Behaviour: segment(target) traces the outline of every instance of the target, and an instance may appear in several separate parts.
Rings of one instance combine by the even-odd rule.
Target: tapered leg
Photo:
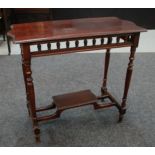
[[[37,142],[40,141],[40,130],[38,126],[37,116],[36,112],[35,97],[34,87],[33,83],[31,67],[31,60],[30,49],[29,45],[25,44],[23,44],[22,46],[21,44],[22,58],[22,62],[23,72],[25,84],[26,93],[27,97],[27,104],[30,115],[32,120],[33,126],[33,128],[35,136]]]
[[[104,76],[103,81],[102,88],[101,88],[103,93],[107,91],[107,77],[109,65],[110,57],[110,49],[107,49],[105,57],[105,63]]]
[[[103,83],[101,89],[102,94],[104,94],[107,90],[107,78],[109,65],[110,59],[110,49],[107,49],[106,52],[105,56],[105,60],[104,73]],[[108,42],[109,44],[113,41],[112,40],[111,38],[108,38]]]
[[[136,49],[136,48],[137,47],[133,46],[132,45],[130,53],[129,62],[127,69],[126,77],[125,81],[124,92],[122,100],[120,113],[119,118],[119,122],[122,121],[123,117],[124,113],[125,115],[126,109],[126,104],[128,92],[130,84],[132,74],[133,70],[133,63],[135,55]]]

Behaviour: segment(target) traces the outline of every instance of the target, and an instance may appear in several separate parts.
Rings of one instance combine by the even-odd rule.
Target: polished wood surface
[[[53,96],[53,100],[56,105],[56,106],[59,110],[63,110],[72,108],[86,105],[93,104],[98,101],[97,100],[97,99],[95,95],[89,90],[86,90],[82,91],[66,94],[55,96]]]
[[[36,141],[40,141],[40,133],[39,122],[43,121],[52,120],[60,117],[61,114],[64,110],[81,106],[88,105],[93,105],[94,109],[102,109],[111,107],[115,106],[119,112],[119,122],[123,121],[123,117],[126,112],[126,107],[127,97],[131,80],[133,69],[133,64],[135,57],[136,49],[139,43],[140,32],[143,32],[147,30],[140,27],[129,21],[122,20],[115,17],[108,17],[104,18],[99,18],[68,20],[57,21],[49,22],[50,21],[25,24],[16,24],[11,27],[11,31],[7,34],[12,37],[15,43],[19,43],[21,47],[22,63],[23,73],[25,85],[27,103],[28,113],[32,120],[33,125],[33,129],[35,136]],[[104,49],[106,50],[103,82],[101,88],[101,95],[97,96],[93,94],[90,90],[86,90],[78,92],[55,96],[54,95],[52,103],[47,106],[41,107],[38,108],[35,101],[35,92],[33,80],[32,76],[31,61],[32,57],[37,57],[53,55],[66,54],[82,51],[82,52],[96,49]],[[110,50],[113,48],[121,48],[124,47],[130,47],[130,51],[129,62],[127,68],[123,95],[121,104],[110,94],[107,87],[109,63],[110,63]],[[53,109],[52,114],[48,115],[39,116],[38,113],[45,111],[50,110]],[[32,51],[31,46],[36,46],[36,50]],[[71,47],[71,42],[75,44]],[[62,43],[66,46],[62,48]],[[44,50],[43,45],[47,47]],[[97,40],[100,40],[98,45]],[[82,45],[80,43],[82,40]]]
[[[20,24],[15,24],[13,25],[9,34],[10,35],[12,36],[15,43],[24,43],[41,41],[67,39],[72,38],[85,37],[100,36],[114,34],[133,33],[146,31],[145,29],[135,25],[135,24],[129,21],[122,20],[118,18],[114,17],[105,17],[103,18],[91,18],[81,19],[67,20],[53,21],[39,22]]]

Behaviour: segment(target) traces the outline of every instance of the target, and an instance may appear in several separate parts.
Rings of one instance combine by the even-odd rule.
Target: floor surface
[[[105,110],[100,110],[94,111],[91,106],[82,107],[75,109],[65,111],[61,116],[61,118],[56,120],[47,122],[40,124],[42,142],[38,144],[35,143],[33,134],[31,121],[27,113],[25,96],[25,92],[22,73],[20,56],[0,56],[0,146],[102,146],[151,146],[155,146],[155,88],[155,53],[137,53],[133,76],[127,104],[128,109],[123,122],[119,124],[117,123],[118,115],[117,109],[113,108]],[[35,85],[37,105],[46,105],[52,102],[51,96],[85,89],[91,89],[96,94],[100,94],[100,87],[102,82],[103,72],[104,54],[99,53],[83,54],[76,53],[67,55],[38,58],[33,59],[32,63],[33,75]],[[128,53],[112,53],[110,67],[108,86],[110,92],[120,101],[122,97],[125,74],[128,61]]]

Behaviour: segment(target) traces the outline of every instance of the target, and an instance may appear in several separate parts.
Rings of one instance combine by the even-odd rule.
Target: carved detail
[[[96,45],[96,38],[93,38],[92,43],[93,41],[93,45]]]
[[[47,43],[47,46],[48,50],[51,50],[51,43]]]
[[[91,48],[91,46],[95,48],[95,46],[99,48],[102,48],[102,45],[104,49],[111,47],[111,45],[115,47],[126,47],[131,46],[131,45],[133,42],[132,36],[130,35],[125,35],[121,36],[112,36],[106,37],[108,36],[88,38],[83,39],[83,44],[85,44],[81,47],[79,47],[80,40],[81,40],[80,38],[75,40],[75,47],[70,47],[70,42],[74,40],[65,40],[66,48],[64,48],[65,50],[73,48],[76,50],[75,48],[79,48],[83,49],[81,48]],[[46,53],[47,55],[47,52],[52,52],[53,50],[54,54],[56,50],[56,52],[60,52],[64,51],[61,49],[61,43],[62,42],[64,41],[60,41],[55,42],[56,44],[56,49],[52,49],[51,46],[52,46],[51,41],[50,41],[46,43],[47,45],[47,50],[43,50],[42,51],[41,46],[44,42],[37,44],[37,46],[38,50],[32,52],[32,57],[34,53],[34,55],[37,55],[37,51],[39,52],[45,51]],[[92,45],[88,46],[88,39],[92,39]],[[100,38],[100,45],[96,44],[98,38],[99,40]],[[113,38],[114,39],[116,39],[116,42],[114,43],[112,43]],[[120,39],[124,40],[124,42],[120,42]],[[79,51],[81,49],[79,49],[77,50]],[[106,38],[107,40],[105,43]],[[45,53],[41,54],[44,55]],[[62,51],[59,51],[61,50],[62,50]]]
[[[41,51],[41,44],[37,44],[38,51]]]
[[[104,44],[104,38],[101,38],[101,45]]]
[[[84,39],[84,46],[87,46],[87,39]]]
[[[116,40],[117,43],[121,42],[120,41],[120,37],[117,37]]]
[[[112,42],[112,37],[108,37],[108,42],[106,43],[111,44]]]
[[[35,138],[37,143],[40,142],[40,131],[39,127],[35,126],[34,125],[33,129],[35,136]]]
[[[76,40],[75,42],[75,46],[78,47],[79,45],[79,40]]]
[[[134,64],[133,66],[134,57],[130,57],[129,59],[128,70],[133,70],[133,68]]]
[[[70,42],[68,41],[66,41],[66,47],[69,48],[70,46]]]
[[[58,42],[56,43],[57,49],[60,49],[60,42]]]

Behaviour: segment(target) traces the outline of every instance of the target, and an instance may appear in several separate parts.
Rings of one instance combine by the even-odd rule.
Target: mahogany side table
[[[133,63],[135,55],[136,49],[138,46],[139,41],[140,33],[147,30],[138,26],[130,21],[122,20],[116,17],[105,17],[103,18],[91,18],[79,19],[67,20],[51,21],[39,22],[20,24],[15,24],[11,26],[11,29],[8,35],[13,38],[14,43],[20,44],[21,48],[22,62],[23,73],[25,84],[28,111],[33,123],[33,130],[35,135],[36,141],[40,141],[40,135],[39,122],[58,118],[64,110],[81,106],[88,105],[92,105],[95,109],[106,108],[114,106],[118,109],[119,115],[119,122],[122,121],[124,115],[126,111],[126,106],[127,96],[131,79],[133,68]],[[70,93],[53,97],[53,103],[48,106],[36,108],[35,97],[35,93],[33,81],[32,77],[31,62],[31,58],[36,57],[55,55],[72,53],[82,51],[97,50],[99,49],[106,49],[105,60],[103,83],[101,87],[101,95],[97,96],[89,90],[84,90],[77,92]],[[129,61],[127,69],[124,90],[123,98],[121,104],[108,92],[107,87],[107,79],[108,69],[110,58],[110,49],[115,48],[120,48],[123,47],[131,47]],[[55,113],[50,115],[42,116],[38,116],[38,113],[51,109],[55,109]],[[37,45],[37,51],[31,51],[31,46]],[[47,49],[43,49],[42,45],[46,43]],[[96,39],[100,39],[100,44],[96,44]],[[103,99],[107,98],[111,101],[107,103]],[[69,44],[74,41],[74,47]],[[65,47],[62,47],[62,43],[65,43]],[[56,49],[52,47],[56,44]],[[91,44],[87,42],[91,40]]]

